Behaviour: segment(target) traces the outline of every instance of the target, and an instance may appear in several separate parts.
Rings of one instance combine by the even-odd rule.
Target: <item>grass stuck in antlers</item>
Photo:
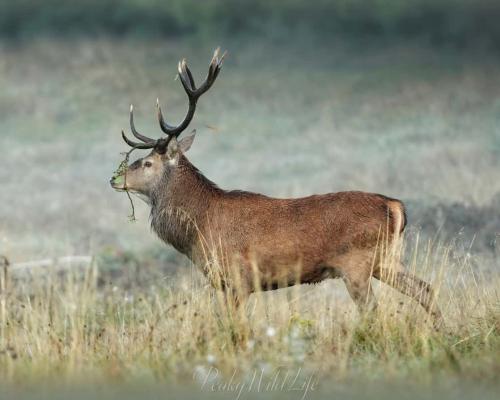
[[[99,268],[99,259],[81,275],[74,272],[33,275],[2,274],[0,305],[0,383],[39,382],[125,382],[136,381],[157,382],[174,381],[200,384],[233,376],[245,380],[255,373],[272,376],[279,369],[313,374],[321,386],[356,379],[382,380],[411,378],[412,382],[429,382],[436,378],[473,379],[494,383],[500,367],[500,315],[498,291],[500,275],[478,276],[466,257],[453,259],[448,246],[412,251],[409,266],[417,275],[431,279],[439,292],[439,301],[446,325],[436,332],[424,311],[414,302],[383,285],[375,286],[379,307],[374,315],[359,316],[350,299],[342,296],[342,289],[335,290],[335,280],[314,287],[298,286],[274,292],[260,292],[252,295],[244,306],[236,309],[221,292],[213,290],[199,274],[184,274],[170,281],[154,279],[138,284],[126,285]],[[211,375],[216,368],[217,377]]]

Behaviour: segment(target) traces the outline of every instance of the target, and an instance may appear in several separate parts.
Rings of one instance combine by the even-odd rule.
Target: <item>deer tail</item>
[[[397,235],[401,235],[405,228],[407,223],[407,219],[406,212],[404,204],[400,201],[396,200],[390,200],[388,203],[389,212],[392,217],[392,225],[393,233]]]

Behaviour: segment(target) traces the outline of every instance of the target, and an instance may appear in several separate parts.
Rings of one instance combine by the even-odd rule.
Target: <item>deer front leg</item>
[[[238,311],[246,302],[249,296],[252,291],[250,286],[245,278],[244,274],[240,271],[234,270],[231,274],[230,279],[224,281],[221,288],[222,288],[224,295],[225,304],[228,309]]]
[[[233,306],[235,310],[237,310],[246,303],[246,299],[247,300],[250,293],[248,290],[241,290],[240,288],[236,289],[228,287],[224,290],[224,294],[226,303],[228,307]]]

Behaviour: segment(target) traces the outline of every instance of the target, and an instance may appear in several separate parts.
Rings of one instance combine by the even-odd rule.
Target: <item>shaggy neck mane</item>
[[[217,195],[224,192],[214,183],[205,177],[185,156],[181,155],[177,166],[172,168],[166,168],[163,176],[156,186],[151,195],[151,226],[161,239],[175,247],[180,252],[190,257],[192,249],[197,239],[198,231],[206,219],[211,200]]]

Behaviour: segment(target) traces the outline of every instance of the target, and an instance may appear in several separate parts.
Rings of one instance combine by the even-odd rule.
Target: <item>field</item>
[[[241,398],[264,396],[287,399],[291,392],[268,383],[289,381],[286,374],[299,376],[292,396],[365,398],[367,390],[372,396],[425,398],[437,393],[446,398],[496,398],[500,371],[500,273],[500,84],[498,55],[476,50],[431,49],[414,43],[394,45],[347,46],[340,41],[328,44],[247,42],[241,39],[199,44],[193,39],[152,40],[82,39],[69,41],[39,38],[28,42],[0,42],[0,99],[2,166],[0,170],[0,253],[15,265],[2,273],[0,301],[0,383],[7,394],[37,398],[64,397],[76,387],[81,396],[137,397],[149,392],[159,398],[171,395],[237,398],[237,391],[243,386]],[[213,89],[201,99],[193,125],[199,133],[188,157],[210,178],[224,188],[239,188],[285,197],[354,189],[378,192],[402,199],[408,206],[409,225],[403,252],[408,268],[439,286],[439,299],[447,325],[436,333],[416,305],[383,285],[375,284],[380,306],[377,316],[359,316],[340,281],[253,295],[243,311],[229,310],[218,292],[211,290],[196,268],[149,232],[148,206],[134,199],[137,221],[129,223],[130,205],[125,195],[111,191],[108,181],[127,147],[120,139],[120,129],[128,129],[128,106],[134,102],[137,128],[150,137],[160,136],[153,107],[158,96],[169,121],[177,122],[184,114],[187,101],[175,74],[177,61],[186,56],[197,78],[204,73],[213,48],[219,45],[228,49],[227,61]],[[92,256],[91,265],[61,271],[57,266],[20,272],[14,263],[68,255]],[[255,373],[272,389],[247,389]]]

